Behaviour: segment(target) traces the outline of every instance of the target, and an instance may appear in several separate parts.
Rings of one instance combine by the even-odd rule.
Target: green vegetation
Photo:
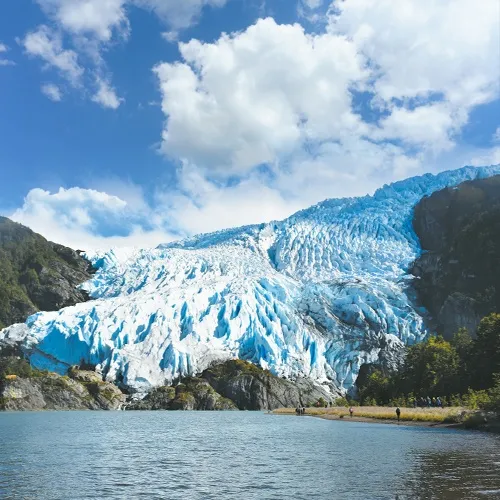
[[[207,369],[204,373],[205,374],[221,380],[227,379],[231,379],[238,376],[249,375],[260,379],[264,376],[270,377],[274,377],[269,370],[265,370],[249,362],[239,359],[230,360]]]
[[[16,346],[5,346],[0,349],[0,381],[5,380],[9,377],[16,376],[22,378],[29,378],[40,377],[46,373],[32,368],[28,360],[24,356],[21,350]]]
[[[34,376],[35,370],[32,369],[30,365],[24,358],[8,357],[4,358],[0,358],[0,381],[5,379],[9,376],[17,376],[21,378],[29,378]]]
[[[15,223],[6,218],[0,217],[0,329],[17,322],[23,322],[31,314],[39,310],[53,310],[67,305],[62,298],[60,289],[66,280],[73,296],[72,304],[85,299],[83,292],[73,290],[78,284],[88,279],[88,263],[76,253],[71,250],[49,242],[42,237],[23,226]]]
[[[397,371],[389,372],[377,367],[368,367],[361,371],[357,383],[359,401],[364,405],[388,405],[413,406],[416,398],[440,398],[446,406],[463,406],[473,410],[481,409],[500,412],[500,315],[493,313],[483,319],[478,327],[476,339],[472,339],[466,331],[461,329],[449,343],[440,337],[430,337],[426,342],[409,347],[404,361]]]
[[[143,400],[131,404],[127,409],[142,410],[226,410],[236,409],[235,404],[230,400],[221,396],[205,379],[194,377],[187,377],[175,386],[164,386],[153,389]]]
[[[351,403],[348,399],[344,397],[339,397],[341,398],[337,398],[334,403],[334,406],[339,407],[349,407]]]
[[[464,409],[459,407],[441,409],[435,408],[429,408],[403,409],[400,419],[406,422],[427,422],[433,424],[459,423],[466,419],[471,412],[464,411]],[[367,418],[371,419],[396,421],[397,417],[394,407],[360,406],[354,407],[354,418]],[[349,412],[347,408],[342,405],[328,408],[307,408],[306,415],[320,416],[333,419],[340,418],[345,418],[349,419]],[[273,411],[277,414],[286,414],[291,415],[295,414],[295,409],[283,408]]]

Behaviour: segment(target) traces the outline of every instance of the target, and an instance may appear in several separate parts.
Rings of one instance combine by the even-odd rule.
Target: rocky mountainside
[[[468,168],[416,177],[382,187],[371,196],[327,200],[282,221],[221,231],[145,250],[116,249],[87,255],[98,271],[84,286],[93,300],[57,311],[38,313],[30,317],[26,324],[13,326],[0,332],[0,341],[20,341],[34,366],[64,374],[70,366],[84,362],[96,366],[106,380],[115,382],[133,392],[142,393],[202,373],[215,364],[239,358],[269,370],[275,375],[292,380],[310,379],[327,391],[347,391],[352,388],[363,363],[396,366],[406,345],[421,341],[428,335],[427,311],[416,301],[411,265],[422,256],[422,246],[413,222],[415,208],[422,200],[441,190],[458,186],[465,181],[485,179],[500,174],[500,166]],[[224,391],[213,387],[222,397],[227,397]]]
[[[70,368],[66,376],[35,370],[29,365],[14,345],[0,350],[0,410],[112,410],[124,409],[133,410],[268,410],[284,407],[311,406],[321,400],[325,403],[333,401],[334,396],[319,388],[310,380],[300,380],[293,382],[276,377],[269,372],[243,360],[233,360],[211,367],[197,377],[187,377],[174,385],[155,388],[141,400],[136,399],[132,400],[115,385],[104,381],[98,373],[82,370],[77,367]]]
[[[415,208],[413,225],[424,252],[415,262],[411,273],[420,278],[414,282],[417,292],[417,300],[427,308],[431,315],[431,327],[449,339],[460,327],[466,327],[472,335],[475,331],[481,318],[491,312],[500,311],[500,175],[488,178],[469,181],[453,188],[447,188],[422,199]]]
[[[234,409],[245,410],[269,410],[284,407],[311,406],[322,398],[326,402],[332,401],[336,397],[314,384],[310,379],[300,379],[292,381],[276,377],[270,372],[242,360],[232,360],[216,365],[206,370],[199,376],[182,379],[182,383],[175,386],[159,387],[150,392],[143,400],[129,405],[126,409],[141,410],[230,410]]]
[[[90,263],[76,252],[68,248],[52,243],[29,229],[0,216],[0,328],[25,321],[32,314],[38,311],[54,311],[88,300],[88,293],[75,287],[91,278],[92,270]]]

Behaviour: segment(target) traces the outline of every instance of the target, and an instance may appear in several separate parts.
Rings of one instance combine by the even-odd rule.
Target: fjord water
[[[500,498],[500,440],[498,436],[450,430],[434,430],[429,428],[328,421],[314,418],[270,415],[254,412],[203,413],[199,412],[55,412],[51,413],[0,413],[0,498],[27,499],[218,499],[313,499],[496,498]]]

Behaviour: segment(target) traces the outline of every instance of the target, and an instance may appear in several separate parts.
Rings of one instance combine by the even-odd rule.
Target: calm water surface
[[[486,434],[388,425],[338,422],[305,417],[275,416],[249,412],[206,413],[136,412],[56,412],[52,413],[0,413],[0,498],[35,499],[235,499],[424,499],[500,498],[500,438]]]

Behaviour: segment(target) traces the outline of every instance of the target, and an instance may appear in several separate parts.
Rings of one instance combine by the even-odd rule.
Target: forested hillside
[[[25,321],[28,316],[40,310],[47,311],[57,310],[88,299],[87,293],[75,287],[91,277],[92,270],[89,262],[73,250],[51,242],[27,228],[4,217],[0,217],[0,328],[16,323]]]

